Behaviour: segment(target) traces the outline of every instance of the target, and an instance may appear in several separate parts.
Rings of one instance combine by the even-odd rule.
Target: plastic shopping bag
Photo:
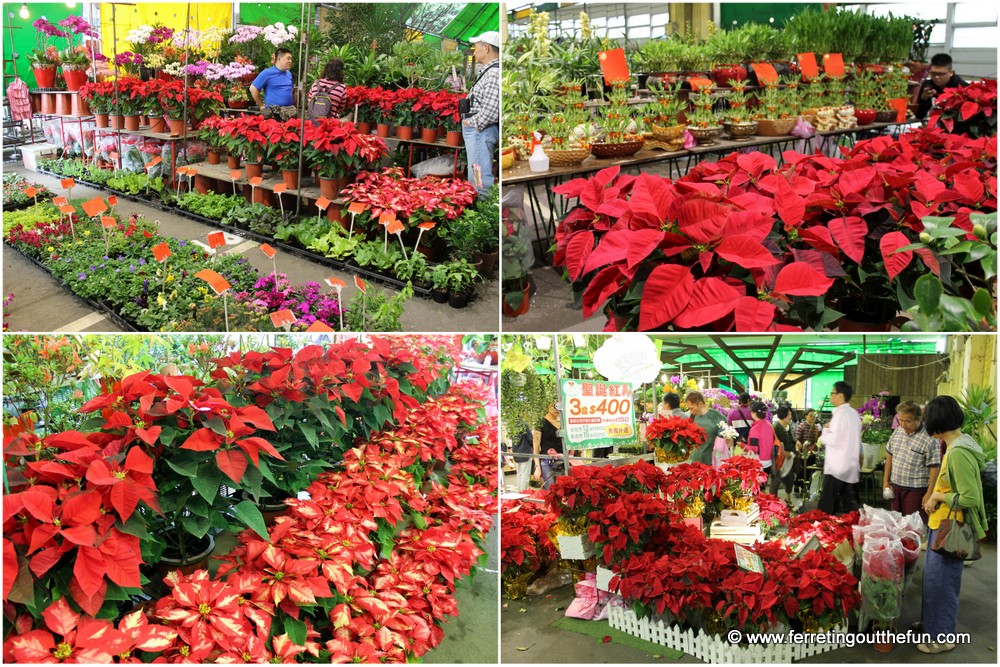
[[[724,460],[730,458],[731,454],[728,444],[724,438],[718,437],[715,440],[713,451],[713,467],[718,468]]]

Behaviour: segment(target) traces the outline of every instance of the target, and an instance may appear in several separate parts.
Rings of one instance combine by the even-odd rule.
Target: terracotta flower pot
[[[181,136],[185,135],[186,131],[185,123],[184,119],[177,119],[169,118],[168,121],[171,136]]]
[[[200,194],[205,194],[211,191],[214,192],[214,188],[212,184],[212,179],[206,176],[199,174],[195,174],[194,186],[196,191]]]
[[[341,206],[332,203],[327,207],[326,212],[328,220],[332,222],[336,222],[340,223],[343,219],[341,210]]]
[[[42,97],[40,93],[29,93],[29,98],[31,106],[31,112],[34,114],[41,114],[41,97]]]
[[[56,113],[56,99],[57,95],[53,93],[43,93],[41,106],[42,108],[41,114],[51,115]]]
[[[528,312],[530,305],[530,298],[529,294],[530,286],[525,285],[523,292],[523,298],[517,308],[511,307],[506,298],[501,299],[503,314],[509,317],[518,317]]]
[[[231,100],[227,102],[228,107],[232,109],[246,109],[249,104],[247,100]]]
[[[149,132],[161,133],[165,132],[167,128],[166,123],[162,116],[158,116],[154,117],[149,117]]]
[[[56,97],[56,114],[66,116],[72,115],[72,96],[67,94],[58,94]]]
[[[412,126],[397,126],[396,131],[396,137],[401,140],[412,140],[413,136],[413,130]]]
[[[298,171],[293,169],[294,170],[282,170],[281,173],[283,181],[287,189],[293,190],[297,190],[299,185]]]
[[[449,130],[446,134],[446,143],[448,146],[457,147],[463,145],[463,135],[461,131],[455,131]]]
[[[358,131],[362,134],[371,134],[372,124],[366,121],[361,121],[363,122],[358,122],[356,126]]]
[[[437,128],[437,140],[445,140],[447,136],[447,130],[443,124]]]
[[[124,118],[124,129],[130,131],[138,131],[140,123],[140,119],[138,115],[125,115]]]
[[[71,91],[78,91],[87,81],[87,75],[86,70],[65,70],[61,73],[67,85],[67,89]]]
[[[33,68],[33,72],[37,87],[43,89],[55,87],[56,66],[40,68]]]
[[[379,123],[377,126],[377,135],[382,138],[386,138],[389,137],[389,124]]]
[[[91,110],[87,101],[78,93],[75,95],[71,96],[72,104],[72,114],[75,116],[87,116],[91,115]]]
[[[124,116],[114,114],[110,116],[110,128],[116,130],[121,130],[124,126]]]
[[[432,143],[436,142],[437,138],[437,128],[421,128],[421,141],[428,143]]]
[[[99,128],[109,128],[109,114],[105,113],[94,113],[96,126]]]
[[[874,122],[876,115],[876,111],[873,109],[859,109],[855,108],[855,116],[857,120],[857,124],[860,126],[870,125]]]
[[[320,195],[331,200],[336,199],[339,195],[340,190],[345,187],[344,178],[333,179],[320,177],[318,180],[319,182]]]
[[[227,165],[229,169],[239,169],[241,165],[241,160],[240,156],[236,155],[227,155]]]
[[[263,174],[263,167],[262,163],[258,162],[253,163],[249,162],[246,165],[246,176],[248,179],[264,175]]]
[[[207,150],[207,160],[208,164],[212,165],[216,165],[220,164],[220,155],[219,151],[215,150]]]

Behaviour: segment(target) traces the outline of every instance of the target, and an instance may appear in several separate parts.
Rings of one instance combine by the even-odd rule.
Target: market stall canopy
[[[499,31],[499,5],[495,3],[468,3],[445,25],[441,26],[439,31],[425,28],[424,41],[435,41],[437,36],[463,43],[468,45],[470,39],[488,31]],[[462,7],[457,3],[455,7]]]

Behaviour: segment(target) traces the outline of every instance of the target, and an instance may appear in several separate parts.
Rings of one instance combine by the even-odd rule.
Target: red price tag
[[[116,205],[118,202],[117,196],[112,195],[108,197],[108,203],[111,207],[112,206]]]
[[[753,63],[752,67],[761,85],[774,83],[778,83],[778,75],[774,67],[769,63]]]
[[[75,211],[74,205],[67,205],[61,206],[59,209],[60,212],[65,215],[72,215]]]
[[[330,277],[325,279],[326,284],[332,288],[342,288],[346,287],[346,283],[342,280],[334,277]]]
[[[281,183],[274,186],[273,191],[275,194],[279,194],[283,193],[287,190],[287,186],[283,183]]]
[[[605,83],[609,85],[614,82],[628,81],[630,77],[626,56],[623,48],[618,48],[607,51],[598,52],[598,57]]]
[[[108,210],[103,198],[98,197],[92,200],[87,201],[83,203],[84,212],[90,217],[95,217]]]
[[[906,98],[889,99],[889,105],[897,111],[896,122],[900,123],[906,121],[909,100]]]
[[[396,234],[402,232],[404,228],[403,224],[394,217],[387,225],[387,229],[390,234]]]
[[[240,170],[232,170],[230,173],[230,178],[233,180],[239,180],[242,176],[242,171]]]
[[[68,202],[65,196],[54,197],[52,201],[53,205],[60,207],[67,205]]]
[[[221,295],[226,291],[232,287],[225,278],[216,272],[209,269],[203,269],[195,274],[195,277],[205,280],[217,295]]]
[[[35,197],[39,191],[35,187],[31,186],[25,188],[24,193],[27,197]]]
[[[75,180],[72,178],[66,178],[61,180],[61,186],[65,189],[72,189],[75,185]]]
[[[306,332],[316,333],[319,332],[332,332],[335,330],[320,321],[316,321],[306,329]]]
[[[276,328],[283,328],[284,326],[293,324],[297,321],[295,316],[289,309],[285,309],[270,314],[270,319]]]
[[[703,89],[711,91],[713,84],[712,80],[701,77],[694,77],[686,79],[690,85],[692,90],[697,91]]]
[[[263,178],[258,176],[259,177],[254,177],[250,179],[249,178],[249,182],[252,186],[257,187],[258,187],[262,184]]]
[[[359,214],[366,210],[366,205],[360,202],[352,202],[348,208],[349,213],[355,214]]]
[[[797,55],[799,66],[804,76],[808,79],[813,79],[819,76],[819,71],[816,57],[814,52],[808,52],[806,53],[801,53]]]
[[[356,274],[354,277],[354,282],[356,286],[361,292],[366,293],[366,285]]]
[[[173,254],[166,242],[163,242],[152,248],[155,260],[161,263],[163,262]]]
[[[225,246],[226,244],[224,232],[220,231],[208,233],[207,239],[210,247],[213,249]]]
[[[845,75],[845,71],[842,54],[838,53],[824,54],[824,70],[827,75],[833,77],[841,77]]]
[[[102,226],[105,228],[117,228],[117,221],[114,217],[110,216],[102,216],[101,219]]]
[[[322,196],[317,200],[316,200],[315,204],[321,211],[326,209],[332,201],[327,198]]]
[[[274,258],[277,252],[273,247],[266,243],[260,245],[260,250],[269,258]]]

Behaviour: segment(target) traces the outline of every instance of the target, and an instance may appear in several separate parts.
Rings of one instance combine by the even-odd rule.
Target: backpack
[[[333,104],[329,96],[326,92],[318,92],[309,102],[308,110],[311,119],[315,120],[329,117],[333,107]]]

